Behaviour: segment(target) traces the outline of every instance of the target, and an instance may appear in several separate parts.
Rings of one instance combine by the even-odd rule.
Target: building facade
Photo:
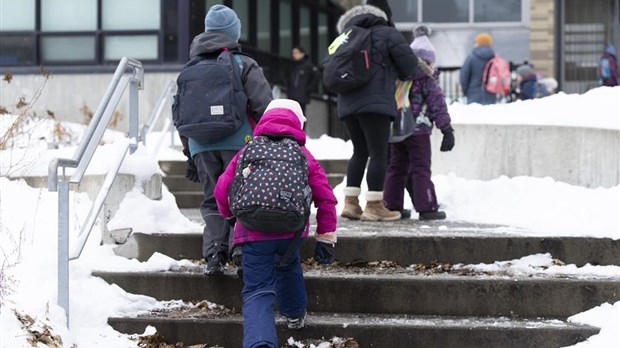
[[[174,79],[188,58],[189,46],[193,37],[204,30],[204,15],[213,4],[222,3],[236,10],[242,22],[241,39],[242,48],[257,60],[272,85],[284,85],[283,76],[291,64],[290,51],[294,45],[302,45],[316,64],[320,64],[330,41],[336,36],[335,28],[339,15],[362,0],[34,0],[0,0],[0,73],[11,73],[17,76],[10,85],[3,82],[0,105],[6,107],[12,105],[22,96],[29,101],[41,82],[40,66],[53,74],[34,109],[40,115],[49,110],[63,119],[78,122],[82,120],[84,109],[95,110],[120,58],[126,56],[141,60],[145,66],[146,87],[141,96],[141,115],[146,118],[166,83]],[[458,69],[472,48],[474,36],[480,32],[488,32],[494,37],[494,50],[515,64],[530,62],[543,77],[556,77],[561,91],[581,93],[597,86],[596,64],[605,44],[612,43],[620,49],[620,0],[389,0],[395,25],[408,40],[412,40],[412,29],[420,23],[427,23],[433,30],[430,38],[437,51],[437,65],[443,69],[442,86],[451,99],[459,99]],[[308,134],[315,136],[325,133],[344,137],[342,125],[333,114],[333,102],[320,92],[309,106]]]

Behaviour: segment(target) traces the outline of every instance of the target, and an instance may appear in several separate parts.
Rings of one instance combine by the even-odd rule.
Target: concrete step
[[[568,323],[560,320],[525,320],[504,318],[454,317],[428,317],[350,314],[308,313],[306,328],[299,330],[289,330],[282,319],[277,319],[277,328],[280,346],[284,345],[289,337],[293,337],[297,340],[338,337],[345,338],[353,338],[363,347],[411,347],[474,348],[488,347],[521,348],[525,347],[554,348],[572,345],[598,333],[599,329],[587,326]],[[174,318],[157,316],[110,318],[108,322],[116,330],[127,333],[142,333],[147,325],[153,325],[166,338],[168,343],[182,342],[186,345],[205,344],[226,348],[242,346],[243,319],[239,314],[213,318],[188,317]]]
[[[162,178],[163,183],[167,186],[169,191],[173,194],[180,191],[183,192],[197,192],[202,194],[202,187],[200,183],[193,182],[185,178],[185,176],[177,175],[169,175]]]
[[[620,279],[578,278],[539,276],[534,277],[474,274],[463,275],[446,273],[440,274],[430,274],[410,268],[397,270],[381,269],[306,266],[305,281],[309,302],[308,311],[341,313],[407,314],[420,315],[473,316],[503,316],[527,318],[565,318],[592,308],[606,302],[613,303],[620,300]],[[208,301],[220,304],[228,308],[242,308],[241,296],[242,281],[234,276],[232,268],[223,276],[209,277],[202,274],[202,265],[191,269],[169,272],[94,272],[94,276],[100,277],[110,284],[114,283],[131,293],[148,295],[160,300]]]
[[[415,223],[383,222],[384,228],[391,229],[390,233],[366,233],[359,231],[349,234],[346,230],[349,223],[340,224],[337,248],[337,260],[341,263],[350,263],[356,261],[370,261],[389,260],[403,266],[421,263],[427,264],[433,262],[456,264],[457,263],[474,264],[516,259],[537,253],[550,253],[553,257],[566,263],[582,266],[588,263],[598,265],[620,265],[620,241],[603,238],[563,237],[528,237],[486,233],[482,232],[478,235],[466,234],[456,226],[439,234],[440,223],[425,224],[427,232],[420,231]],[[145,262],[155,251],[177,259],[201,259],[202,234],[198,230],[197,233],[181,234],[155,234],[133,233],[130,238],[131,247],[126,252],[121,245],[116,253]],[[303,245],[301,252],[304,259],[312,257],[315,243],[311,236]],[[394,230],[396,225],[409,230]]]
[[[345,174],[337,173],[329,173],[331,174],[327,174],[327,177],[329,185],[333,188],[332,189],[341,184],[344,179],[346,175]]]
[[[349,159],[322,159],[318,160],[321,165],[326,173],[330,174],[331,173],[335,173],[346,174],[347,170]]]
[[[177,205],[180,209],[185,209],[198,208],[204,199],[204,195],[202,191],[198,190],[199,191],[182,191],[172,192],[175,198]]]

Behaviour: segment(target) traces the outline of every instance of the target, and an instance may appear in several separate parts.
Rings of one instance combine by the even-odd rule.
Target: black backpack
[[[240,56],[225,49],[215,58],[209,58],[202,56],[195,57],[186,64],[177,79],[177,93],[172,104],[173,122],[180,135],[191,138],[201,143],[212,143],[218,141],[239,129],[248,116],[247,111],[248,99],[241,78],[241,72],[243,67]]]
[[[344,93],[355,89],[367,83],[375,73],[377,64],[373,64],[372,59],[372,30],[357,26],[353,26],[348,28],[333,41],[328,48],[328,51],[322,63],[323,73],[323,82],[326,88],[335,93]]]
[[[309,218],[312,195],[308,180],[308,167],[307,158],[296,141],[287,137],[282,138],[265,136],[257,136],[252,139],[244,149],[238,160],[234,177],[229,190],[229,199],[231,210],[237,219],[237,222],[250,229],[266,232],[282,233],[289,232],[298,232],[304,229]]]

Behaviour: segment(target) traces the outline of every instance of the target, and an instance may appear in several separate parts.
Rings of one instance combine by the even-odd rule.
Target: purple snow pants
[[[431,148],[430,135],[412,135],[401,142],[390,144],[390,159],[385,179],[384,188],[384,203],[387,209],[401,211],[403,210],[404,192],[410,178],[413,190],[410,193],[413,205],[417,212],[423,212],[436,211],[438,208],[434,185],[431,180]]]

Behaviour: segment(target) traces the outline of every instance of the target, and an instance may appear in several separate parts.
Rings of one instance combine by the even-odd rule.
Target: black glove
[[[330,264],[335,262],[336,255],[335,244],[321,242],[317,242],[315,249],[315,260],[320,264]]]
[[[199,182],[199,176],[198,178],[197,168],[194,161],[192,159],[188,159],[186,162],[187,166],[185,176],[185,178],[193,182]]]
[[[232,227],[234,228],[236,221],[236,217],[232,216],[234,217],[232,217],[225,219],[228,224],[229,224],[231,228]]]
[[[451,151],[453,148],[455,144],[454,131],[452,127],[448,127],[441,130],[442,134],[443,132],[443,137],[440,149],[440,151],[444,152]]]

